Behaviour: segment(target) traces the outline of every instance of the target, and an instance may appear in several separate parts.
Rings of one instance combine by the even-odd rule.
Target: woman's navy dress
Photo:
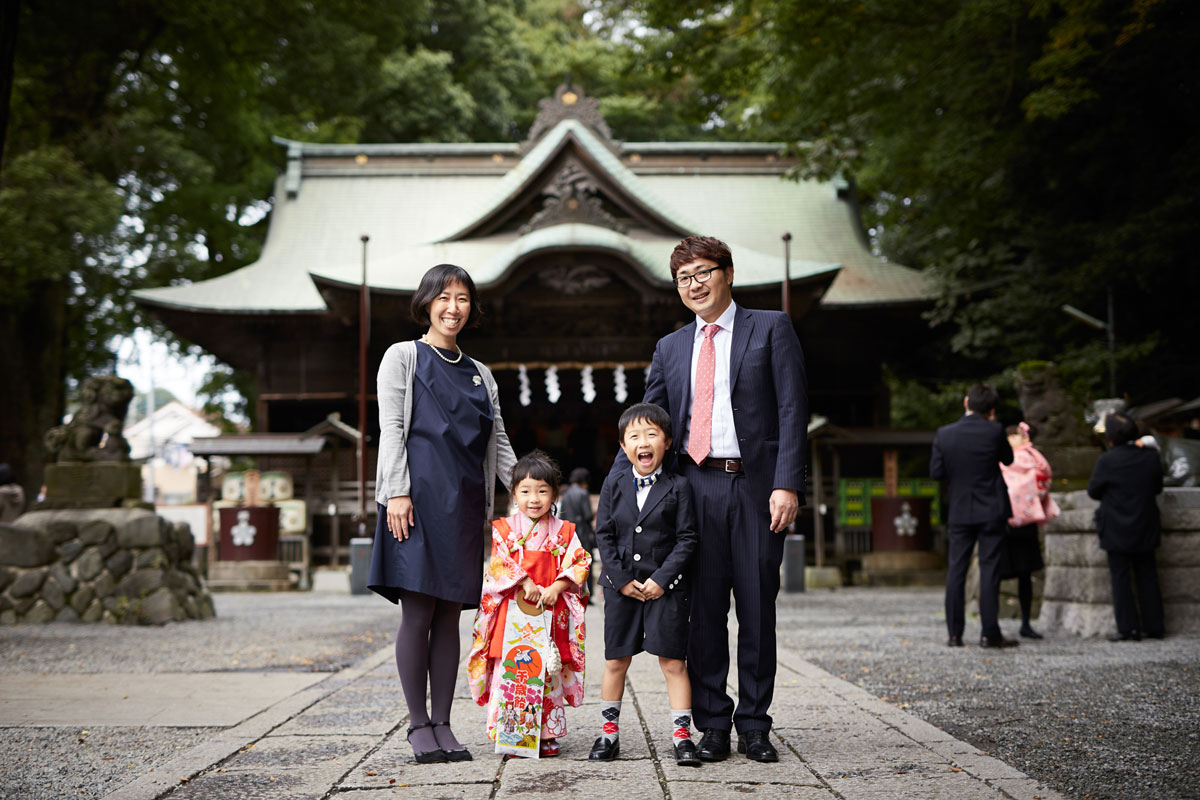
[[[455,365],[442,360],[427,344],[418,341],[410,429],[406,443],[414,519],[408,540],[398,542],[387,527],[386,508],[380,504],[368,583],[369,588],[396,604],[404,591],[417,592],[473,608],[478,606],[482,590],[485,493],[483,466],[495,416],[488,393],[473,362],[465,356]],[[451,359],[458,354],[442,351]]]

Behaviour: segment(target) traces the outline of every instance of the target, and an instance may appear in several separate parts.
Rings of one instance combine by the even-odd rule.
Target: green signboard
[[[887,495],[883,478],[845,478],[838,481],[837,494],[837,524],[842,527],[862,527],[869,528],[871,524],[871,497],[883,497]],[[930,479],[907,479],[898,481],[896,494],[900,497],[919,497],[932,499],[930,525],[940,525],[940,482]]]

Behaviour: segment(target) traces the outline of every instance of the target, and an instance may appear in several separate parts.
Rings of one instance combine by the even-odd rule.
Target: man
[[[590,473],[585,467],[577,467],[570,473],[569,480],[570,485],[562,494],[559,500],[558,518],[575,523],[579,540],[588,553],[592,554],[596,546],[593,524],[594,513],[592,509],[589,489]],[[597,570],[594,565],[589,571],[588,581],[589,595],[595,596]]]
[[[962,647],[965,619],[965,580],[976,542],[979,546],[979,604],[982,630],[980,647],[1015,647],[1019,642],[1003,637],[998,623],[999,565],[1006,523],[1012,512],[1000,465],[1013,463],[1013,453],[1002,426],[994,421],[998,393],[987,384],[976,384],[970,387],[964,400],[965,415],[956,422],[937,429],[932,448],[930,473],[933,478],[948,481],[948,568],[945,603],[949,647]]]
[[[692,575],[691,630],[687,663],[692,687],[694,722],[703,732],[697,754],[708,762],[728,758],[732,728],[737,727],[738,751],[759,762],[777,762],[779,754],[768,738],[776,667],[775,603],[779,588],[784,535],[804,498],[808,407],[804,356],[790,319],[782,312],[745,309],[731,301],[735,267],[728,246],[713,237],[689,236],[674,249],[670,261],[671,274],[683,303],[696,314],[696,321],[662,338],[655,347],[644,400],[668,410],[675,430],[676,469],[688,479],[695,497],[700,534]],[[736,706],[725,690],[729,670],[728,619],[731,590],[735,600],[738,623],[738,701]],[[629,470],[628,462],[620,453],[613,470]]]

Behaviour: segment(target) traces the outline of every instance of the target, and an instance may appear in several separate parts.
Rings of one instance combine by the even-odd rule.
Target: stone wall
[[[1062,630],[1082,636],[1097,636],[1115,632],[1110,577],[1105,553],[1100,548],[1093,517],[1097,503],[1080,491],[1055,496],[1064,512],[1044,528],[1044,556],[1046,565],[1040,621],[1044,628]],[[1163,528],[1162,544],[1157,552],[1159,578],[1164,604],[1166,630],[1168,634],[1200,631],[1200,488],[1167,488],[1159,499]]]
[[[172,523],[145,509],[110,508],[33,511],[8,524],[0,524],[0,624],[61,621],[136,624],[160,624],[188,619],[204,619],[214,616],[212,600],[191,562],[195,541],[186,525]]]

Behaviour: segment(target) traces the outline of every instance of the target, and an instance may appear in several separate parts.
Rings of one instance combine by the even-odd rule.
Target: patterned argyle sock
[[[691,738],[691,718],[692,712],[690,708],[688,709],[678,710],[670,709],[673,741],[677,742]]]
[[[604,721],[602,731],[602,737],[606,742],[611,744],[619,738],[619,720],[622,701],[613,701],[601,700],[601,711]]]

